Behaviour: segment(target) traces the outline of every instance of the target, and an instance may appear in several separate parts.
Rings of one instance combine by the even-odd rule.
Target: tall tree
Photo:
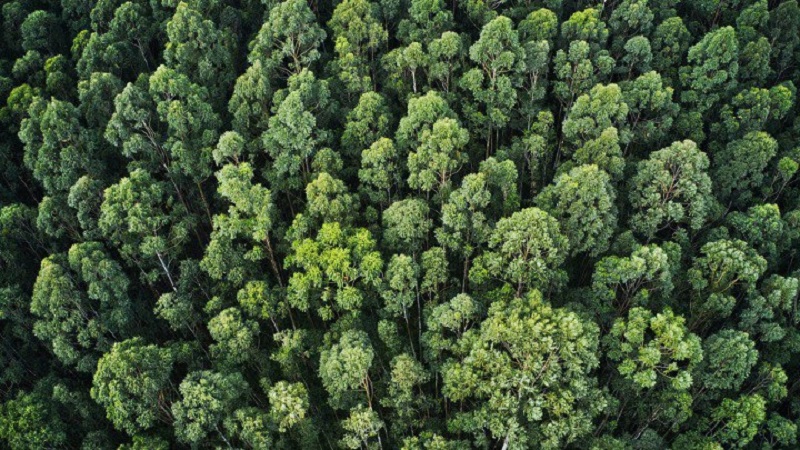
[[[708,157],[698,149],[694,142],[686,140],[682,142],[675,142],[669,147],[652,153],[649,159],[638,164],[637,171],[631,182],[630,201],[634,212],[631,218],[630,227],[634,230],[650,237],[663,230],[674,230],[676,226],[686,225],[693,231],[701,228],[711,213],[714,204],[711,192],[711,181],[706,172],[709,165]]]
[[[537,204],[559,221],[569,242],[571,255],[586,253],[595,256],[604,252],[616,228],[615,193],[608,175],[594,165],[585,165],[574,168],[568,173],[559,176],[553,185],[547,186],[536,199]]]
[[[381,48],[388,41],[388,33],[376,17],[375,5],[367,0],[345,0],[335,7],[332,17],[328,24],[332,30],[337,58],[334,62],[339,79],[343,84],[349,96],[357,95],[370,90],[375,90],[377,85],[376,72],[376,65]]]
[[[456,356],[442,368],[443,394],[449,399],[463,405],[450,421],[450,426],[475,436],[477,442],[492,442],[508,449],[522,449],[537,444],[545,448],[558,448],[584,437],[590,432],[592,419],[603,410],[605,403],[590,373],[597,365],[597,328],[593,323],[583,321],[576,314],[560,308],[554,308],[542,300],[541,294],[535,289],[523,297],[497,301],[491,305],[487,318],[478,329],[471,330],[460,338]]]
[[[473,267],[470,271],[470,280],[481,285],[493,277],[509,284],[515,289],[518,296],[533,288],[548,290],[559,285],[563,281],[564,273],[560,267],[569,252],[569,242],[561,232],[560,227],[556,219],[538,208],[526,208],[498,221],[489,239],[488,245],[491,250],[485,252],[476,259]]]
[[[57,254],[43,260],[39,275],[34,285],[30,311],[39,319],[34,324],[34,333],[47,344],[62,362],[84,372],[93,373],[99,355],[109,350],[112,341],[122,338],[127,334],[129,324],[132,320],[132,306],[127,292],[129,281],[119,264],[108,256],[102,244],[95,241],[72,245],[67,255]]]
[[[518,31],[514,29],[514,23],[508,18],[500,16],[485,25],[481,31],[480,39],[469,48],[470,59],[478,66],[464,73],[459,83],[462,89],[470,93],[472,101],[464,104],[464,115],[474,128],[480,130],[485,139],[487,157],[499,144],[499,134],[509,121],[512,110],[518,102],[515,87],[520,86],[525,68],[525,50],[520,43]]]
[[[171,384],[171,372],[176,358],[172,350],[145,343],[143,339],[137,337],[114,344],[109,352],[99,360],[93,381],[91,396],[106,409],[108,419],[119,429],[133,435],[141,431],[153,428],[158,423],[172,423],[172,416],[169,403],[174,394]]]

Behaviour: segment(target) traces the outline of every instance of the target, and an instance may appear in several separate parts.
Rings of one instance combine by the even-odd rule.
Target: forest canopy
[[[536,449],[653,450],[791,449],[800,447],[800,247],[800,5],[794,0],[3,0],[0,12],[0,448],[101,450],[236,449],[524,450]]]

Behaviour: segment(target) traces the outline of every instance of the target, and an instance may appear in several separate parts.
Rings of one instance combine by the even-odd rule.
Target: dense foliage
[[[773,449],[800,447],[800,228],[800,7],[797,0],[235,0],[3,0],[0,16],[0,448],[19,449],[166,449],[170,448],[447,450],[452,449]]]

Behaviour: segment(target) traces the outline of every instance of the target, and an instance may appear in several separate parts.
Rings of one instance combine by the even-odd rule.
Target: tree
[[[123,90],[123,85],[120,79],[111,73],[97,72],[93,72],[87,80],[82,80],[78,84],[79,109],[88,126],[87,128],[101,133],[114,112],[114,106],[113,99]],[[98,136],[99,141],[103,136]]]
[[[176,284],[176,290],[164,293],[159,296],[153,311],[157,317],[168,322],[171,329],[175,331],[188,331],[197,341],[205,318],[202,313],[202,308],[210,300],[209,296],[207,279],[203,275],[198,260],[188,259],[181,262],[179,269],[179,277]]]
[[[734,236],[749,243],[758,253],[766,259],[770,267],[777,267],[780,263],[779,256],[787,250],[789,245],[787,224],[781,217],[781,212],[778,206],[774,204],[760,204],[750,208],[745,212],[734,211],[728,215],[727,222],[730,229],[734,231]]]
[[[604,77],[611,73],[615,62],[610,56],[602,53],[596,57],[591,56],[591,47],[586,41],[576,40],[569,43],[567,51],[562,49],[557,51],[553,61],[556,78],[553,89],[554,94],[560,102],[562,110],[569,110],[577,97],[582,94],[586,93]]]
[[[560,175],[553,185],[547,186],[536,199],[536,204],[557,220],[569,242],[570,254],[574,255],[585,252],[595,257],[605,251],[616,227],[616,212],[615,203],[616,195],[608,175],[594,165],[584,165],[572,169],[569,173]]]
[[[163,274],[174,291],[175,285],[171,267],[180,254],[188,239],[193,220],[181,204],[176,202],[167,192],[167,184],[154,180],[145,170],[137,169],[114,185],[106,189],[98,223],[100,230],[120,251],[123,257],[143,271],[143,275],[148,282],[155,282],[159,273]]]
[[[372,204],[382,208],[390,202],[398,192],[402,184],[401,169],[398,152],[392,140],[387,138],[380,138],[361,152],[361,167],[358,172],[359,184],[360,189]]]
[[[608,357],[615,366],[612,370],[622,377],[617,386],[616,397],[621,400],[614,416],[630,418],[635,428],[635,436],[639,437],[650,427],[666,430],[684,423],[691,415],[692,396],[689,392],[695,381],[692,377],[692,371],[703,359],[701,339],[687,329],[684,318],[676,314],[668,307],[655,314],[646,308],[634,307],[624,316],[616,319],[609,333],[604,339]],[[629,398],[639,398],[641,401],[629,402]]]
[[[523,297],[495,301],[489,309],[488,316],[477,329],[470,330],[459,339],[457,355],[442,367],[443,393],[452,402],[462,402],[462,411],[454,413],[449,426],[474,435],[477,442],[500,442],[507,449],[524,449],[536,442],[544,448],[559,448],[585,436],[591,429],[591,420],[606,406],[590,374],[597,365],[597,326],[564,309],[555,308],[544,302],[540,293],[533,289]]]
[[[599,303],[592,305],[596,312],[604,315],[611,311],[614,316],[622,316],[632,307],[648,308],[658,298],[668,299],[673,288],[672,275],[673,268],[669,251],[674,251],[675,243],[665,243],[662,247],[652,244],[634,249],[628,257],[606,256],[597,263],[592,278],[592,293],[595,301]]]
[[[519,209],[520,203],[520,199],[517,182],[518,174],[514,161],[507,159],[499,160],[493,156],[481,161],[478,171],[486,176],[487,184],[492,196],[502,201],[495,202],[489,210],[490,216],[497,217],[507,215]]]
[[[227,279],[237,284],[245,280],[248,274],[257,273],[257,268],[251,266],[259,261],[267,259],[273,274],[279,284],[283,283],[278,262],[274,253],[271,234],[273,222],[276,214],[271,192],[260,184],[252,184],[253,170],[249,163],[243,163],[238,165],[230,164],[224,166],[217,174],[219,182],[218,192],[231,203],[226,214],[219,214],[214,217],[214,230],[204,258],[201,265],[215,279]],[[241,262],[241,265],[230,264],[234,261]],[[236,259],[232,258],[232,253],[237,255]]]
[[[736,87],[736,79],[739,67],[738,60],[739,52],[735,29],[731,27],[724,27],[717,30],[709,32],[696,44],[689,49],[687,59],[690,65],[682,67],[680,71],[681,82],[686,90],[682,93],[681,101],[693,107],[702,114],[712,110],[721,101],[726,99],[732,89]]]
[[[424,85],[426,69],[430,63],[430,59],[419,42],[413,42],[405,47],[398,48],[386,54],[382,59],[382,63],[385,70],[389,73],[388,80],[393,89],[397,91],[400,96],[404,97],[408,97],[421,91]],[[410,77],[410,87],[408,80]]]
[[[786,356],[793,352],[787,349],[793,347],[792,342],[796,342],[797,334],[792,325],[797,322],[793,310],[793,305],[797,298],[800,281],[796,278],[772,275],[761,283],[759,292],[750,294],[747,299],[747,305],[741,313],[738,328],[745,331],[760,343],[762,349],[769,351],[771,360],[782,362],[786,361]],[[789,344],[788,348],[784,347],[783,342]]]
[[[262,136],[263,145],[272,160],[272,166],[269,172],[269,178],[273,185],[273,189],[282,191],[299,189],[308,182],[312,172],[311,159],[328,136],[318,123],[319,110],[325,108],[330,94],[326,81],[317,81],[312,72],[306,70],[290,78],[288,87],[280,96],[276,95],[272,116],[269,120],[269,126]]]
[[[285,259],[286,266],[296,268],[287,285],[287,295],[290,305],[302,311],[307,311],[312,305],[323,319],[328,320],[341,313],[358,311],[365,302],[364,290],[379,283],[379,277],[383,264],[380,254],[375,248],[377,244],[367,229],[344,228],[337,222],[323,224],[314,238],[302,237],[292,241],[290,254]]]
[[[739,81],[748,84],[763,84],[772,72],[769,62],[772,51],[771,45],[767,37],[761,35],[750,25],[748,20],[739,20],[752,14],[763,17],[759,20],[765,25],[767,17],[767,3],[759,2],[745,9],[737,20],[738,30],[738,36],[740,43],[740,64]],[[758,28],[762,28],[761,24],[754,23]],[[752,10],[759,9],[759,13]]]
[[[483,173],[465,175],[460,187],[451,193],[447,202],[443,204],[441,218],[442,226],[435,231],[436,237],[442,246],[462,257],[464,261],[464,266],[462,278],[462,289],[465,288],[471,259],[474,255],[488,240],[491,233],[491,224],[486,215],[486,210],[492,198],[491,194],[488,188],[486,177]]]
[[[421,322],[422,310],[419,301],[419,267],[412,257],[404,254],[395,254],[389,261],[385,275],[386,286],[382,293],[384,303],[383,308],[387,315],[392,318],[403,317],[411,343],[415,340],[411,337],[410,309],[417,300],[419,318]]]
[[[289,383],[285,381],[279,381],[269,389],[268,396],[270,404],[270,416],[277,425],[278,429],[282,433],[291,428],[297,425],[305,419],[309,406],[308,392],[303,384],[299,383]]]
[[[337,342],[321,352],[319,370],[319,375],[329,395],[328,402],[335,408],[344,408],[358,399],[366,400],[370,410],[372,409],[373,389],[373,384],[369,374],[375,355],[368,336],[365,332],[358,330],[350,330],[343,333]]]
[[[408,18],[400,21],[398,25],[397,35],[405,44],[409,44],[413,42],[419,42],[426,45],[443,33],[449,31],[453,26],[453,13],[446,9],[444,0],[411,0],[408,12]]]
[[[25,19],[20,26],[21,44],[22,50],[29,52],[36,51],[46,54],[57,54],[62,48],[64,42],[63,37],[62,23],[50,12],[43,10],[37,10],[30,13]]]
[[[422,341],[424,345],[426,359],[434,361],[437,371],[443,360],[443,356],[449,356],[458,349],[458,342],[466,332],[478,324],[483,317],[485,312],[480,304],[468,294],[462,293],[434,307],[427,318],[427,328],[423,335]]]
[[[155,174],[164,172],[178,198],[186,209],[190,209],[189,192],[199,193],[201,207],[205,210],[209,223],[211,219],[210,209],[202,184],[211,174],[212,149],[218,140],[219,118],[208,101],[209,95],[206,89],[191,82],[186,75],[164,66],[160,66],[150,77],[141,76],[135,84],[130,84],[115,98],[115,111],[108,123],[105,133],[106,139],[121,150],[124,156],[136,159],[138,168],[146,169]]]
[[[23,120],[20,127],[19,138],[25,145],[24,161],[27,167],[41,184],[47,196],[39,206],[39,221],[46,232],[56,237],[60,237],[67,233],[76,238],[80,236],[74,213],[67,206],[67,198],[70,188],[87,172],[98,177],[102,171],[102,167],[97,163],[99,155],[94,152],[94,143],[79,122],[80,112],[70,103],[53,99],[49,102],[37,97],[30,105],[28,112],[29,117]],[[59,211],[57,215],[50,211],[52,205],[58,205],[52,208]]]
[[[242,75],[238,77],[234,85],[232,94],[228,104],[228,111],[231,116],[231,123],[233,130],[249,143],[248,148],[251,152],[262,147],[260,141],[261,133],[268,128],[272,101],[273,88],[271,84],[269,71],[260,60],[256,60]]]
[[[601,10],[594,8],[588,8],[581,11],[577,11],[572,14],[569,19],[563,22],[561,28],[561,37],[564,42],[585,41],[591,45],[593,54],[597,54],[605,48],[609,33],[605,23],[600,18]]]
[[[429,130],[424,130],[420,138],[421,144],[416,150],[409,153],[408,158],[408,167],[409,173],[408,184],[410,188],[420,190],[429,194],[432,190],[442,195],[448,192],[450,179],[468,159],[464,149],[469,140],[469,133],[453,119],[445,118],[436,121]]]
[[[34,324],[34,332],[38,338],[46,342],[56,356],[65,364],[76,367],[79,371],[92,373],[95,369],[97,358],[111,347],[111,342],[125,335],[132,315],[132,307],[127,292],[129,281],[119,264],[107,254],[103,245],[96,241],[72,245],[67,255],[59,254],[43,259],[37,280],[33,287],[30,310],[38,319]]]
[[[721,404],[713,410],[705,432],[705,436],[722,444],[726,444],[736,447],[744,447],[754,438],[760,426],[766,420],[765,401],[758,393],[753,395],[744,395],[737,399],[724,399]]]
[[[518,90],[520,114],[522,123],[516,126],[530,127],[534,119],[544,104],[543,100],[547,94],[549,86],[548,79],[550,61],[558,26],[558,18],[554,12],[544,7],[530,12],[519,24],[520,41],[523,46],[525,54],[525,71],[522,85]]]
[[[470,93],[473,101],[464,105],[465,116],[475,129],[480,129],[486,141],[486,149],[487,157],[498,146],[499,132],[510,120],[511,111],[517,102],[515,87],[521,83],[520,79],[525,67],[525,51],[519,41],[518,33],[514,28],[511,19],[501,16],[487,23],[481,31],[480,39],[471,46],[469,52],[471,60],[479,66],[464,73],[460,81],[460,87]]]
[[[682,18],[677,16],[668,18],[659,24],[653,32],[651,40],[651,45],[653,53],[653,68],[667,80],[669,80],[671,86],[676,86],[678,81],[678,67],[682,62],[689,48],[691,40],[691,35],[684,23]]]
[[[609,24],[614,36],[611,47],[614,54],[619,55],[624,42],[627,47],[626,38],[629,43],[631,36],[650,34],[653,24],[654,14],[649,6],[647,1],[635,0],[627,0],[622,2],[614,9],[609,20]]]
[[[238,308],[232,307],[224,310],[208,321],[208,330],[215,343],[210,346],[211,355],[220,362],[220,367],[234,367],[255,359],[258,342],[259,330],[258,324],[254,321],[244,319],[241,312]]]
[[[697,148],[696,144],[688,139],[650,154],[649,159],[638,163],[637,171],[631,182],[630,201],[634,212],[630,223],[631,229],[644,235],[650,237],[665,229],[674,229],[675,226],[686,225],[692,230],[698,230],[703,226],[712,209],[711,180],[706,172],[709,165],[708,157]]]
[[[718,391],[733,390],[738,390],[747,378],[758,359],[758,351],[754,348],[755,344],[746,333],[740,331],[725,329],[708,337],[705,341],[703,347],[705,370],[700,372],[700,376],[698,380],[705,388]]]
[[[630,310],[626,318],[620,318],[616,320],[606,340],[609,349],[608,354],[611,359],[619,364],[618,371],[625,378],[633,383],[637,389],[652,389],[658,384],[666,384],[676,390],[687,390],[693,383],[691,369],[702,360],[703,354],[699,337],[689,332],[684,325],[685,319],[674,314],[668,307],[660,313],[654,314],[645,308],[635,307]]]
[[[434,123],[441,119],[456,119],[456,115],[442,96],[435,91],[430,91],[423,96],[410,99],[408,103],[407,115],[400,119],[395,135],[395,143],[401,155],[405,155],[423,144],[422,136],[427,130],[429,134]]]
[[[66,444],[67,439],[66,426],[46,399],[35,393],[28,393],[20,392],[16,397],[6,400],[0,407],[0,438],[4,440],[12,450],[20,450],[35,447],[58,447]]]
[[[626,164],[620,144],[620,136],[616,127],[609,127],[602,130],[596,138],[588,140],[581,146],[574,150],[572,154],[571,160],[565,161],[558,167],[557,173],[564,174],[578,166],[583,165],[596,165],[599,169],[608,173],[615,182],[621,178],[625,169]]]
[[[322,172],[306,186],[307,210],[308,216],[313,219],[322,222],[338,222],[344,224],[348,224],[352,218],[351,214],[357,201],[356,197],[349,193],[347,187],[342,180],[337,179],[325,172]]]
[[[446,31],[439,37],[433,40],[428,44],[427,51],[429,59],[429,64],[427,73],[432,89],[440,89],[443,93],[448,93],[455,88],[456,81],[455,77],[462,65],[464,41],[457,33],[450,31]]]
[[[424,201],[418,199],[410,198],[395,202],[386,209],[383,214],[384,235],[383,237],[388,246],[399,251],[409,249],[415,254],[422,250],[423,246],[428,241],[428,233],[432,226],[429,207]]]
[[[261,409],[254,407],[243,407],[225,414],[223,421],[224,428],[228,433],[229,439],[233,440],[234,437],[243,445],[253,448],[270,448],[273,444],[274,426],[270,421],[269,416]]]
[[[320,58],[319,46],[326,37],[326,33],[318,24],[315,16],[307,2],[299,0],[293,0],[277,3],[269,12],[269,16],[250,45],[249,61],[255,66],[257,62],[269,73],[275,72],[287,78],[291,75],[299,74],[304,69],[309,67]]]
[[[172,411],[175,421],[175,428],[176,436],[180,441],[193,444],[210,441],[209,434],[214,433],[218,435],[221,440],[229,445],[228,438],[220,427],[220,422],[234,411],[241,397],[245,395],[248,389],[247,384],[240,373],[236,372],[229,374],[207,371],[196,371],[188,374],[179,386],[181,398],[172,405]]]
[[[174,168],[198,184],[210,176],[210,164],[212,149],[218,139],[219,119],[212,109],[211,104],[213,94],[199,85],[193,83],[181,72],[160,66],[149,79],[149,89],[161,121],[166,124],[166,139],[160,146],[172,155]],[[142,131],[146,134],[152,133],[145,126]],[[160,143],[153,144],[158,147]]]
[[[769,19],[768,26],[770,41],[776,46],[771,53],[771,59],[777,73],[781,75],[790,70],[794,63],[798,51],[800,51],[800,34],[798,31],[798,20],[797,13],[800,12],[800,8],[796,0],[792,0],[782,3],[769,12]]]
[[[700,250],[701,256],[694,259],[692,267],[687,273],[689,281],[698,298],[692,306],[692,328],[696,329],[710,320],[717,320],[729,316],[740,299],[755,290],[756,283],[766,269],[766,261],[742,240],[722,240],[706,243]]]
[[[425,423],[419,415],[426,409],[431,400],[422,395],[423,386],[430,378],[423,365],[416,359],[406,352],[394,358],[391,363],[391,381],[388,396],[382,400],[382,404],[393,409],[395,416],[393,427],[398,434],[407,427],[415,427],[424,428]]]
[[[336,7],[328,24],[332,30],[335,49],[338,57],[334,62],[339,79],[344,85],[348,95],[352,96],[376,89],[375,66],[379,49],[388,41],[388,33],[381,25],[375,16],[374,5],[367,0],[345,0]]]
[[[41,182],[46,192],[52,195],[67,191],[84,172],[91,171],[97,174],[96,161],[92,161],[94,156],[88,140],[79,122],[80,112],[71,103],[53,99],[49,103],[38,97],[30,106],[27,119],[23,119],[20,129],[19,138],[25,145],[25,163],[37,180]]]
[[[132,81],[141,73],[150,71],[157,60],[151,46],[162,46],[164,23],[169,17],[166,9],[160,4],[140,2],[97,2],[92,11],[92,32],[85,31],[77,36],[86,38],[81,48],[73,45],[73,53],[78,55],[76,69],[81,79],[85,80],[90,78],[93,72],[108,72],[126,81]]]
[[[36,212],[34,208],[20,203],[16,203],[0,207],[0,232],[4,236],[0,243],[0,283],[5,287],[11,287],[18,284],[24,286],[32,284],[36,277],[40,259],[47,255],[47,249],[43,244],[40,233],[36,226]]]
[[[188,77],[195,83],[208,89],[211,101],[216,104],[222,104],[221,99],[227,96],[235,77],[234,66],[235,43],[230,36],[205,17],[202,11],[182,1],[177,4],[175,13],[166,25],[168,41],[164,50],[164,59],[167,66]]]
[[[342,427],[346,432],[340,443],[345,448],[351,449],[372,448],[370,443],[373,439],[377,439],[380,448],[382,445],[380,435],[381,428],[384,428],[384,423],[375,411],[370,408],[365,408],[360,405],[351,411],[350,416],[342,421]]]
[[[651,69],[651,63],[653,58],[650,41],[645,36],[635,36],[627,41],[624,46],[625,54],[622,59],[624,66],[622,70],[627,69],[627,78],[630,79],[636,74],[643,74],[647,72]]]
[[[727,200],[740,205],[746,204],[755,196],[753,190],[763,184],[764,170],[776,154],[778,145],[776,141],[768,134],[763,132],[752,132],[747,134],[741,139],[731,142],[713,158],[715,163],[712,169],[712,177],[716,184],[716,191],[721,201]]]
[[[105,408],[108,418],[117,428],[126,432],[130,435],[153,428],[158,422],[170,423],[172,419],[169,403],[173,393],[170,384],[171,373],[176,356],[171,349],[145,343],[142,338],[137,337],[114,344],[109,352],[100,358],[94,375],[91,393],[92,398]]]
[[[779,120],[784,117],[794,95],[790,87],[784,83],[768,89],[753,88],[745,89],[735,95],[729,104],[722,107],[720,111],[720,122],[712,125],[712,132],[720,134],[720,138],[727,140],[742,138],[747,134],[764,130],[772,121]]]
[[[394,121],[386,99],[383,95],[371,91],[362,94],[355,108],[348,113],[347,121],[341,135],[341,144],[342,150],[345,155],[353,157],[361,154],[361,152],[368,149],[381,138],[388,138],[390,134],[390,125]]]
[[[555,218],[537,208],[526,208],[498,221],[489,239],[488,245],[491,250],[484,253],[477,258],[470,272],[470,280],[477,284],[481,284],[493,277],[509,284],[516,289],[516,295],[521,296],[524,292],[533,288],[548,289],[559,284],[564,274],[560,267],[569,252],[568,239],[561,233],[559,225]]]
[[[628,120],[631,137],[627,146],[632,146],[637,149],[647,149],[653,146],[663,144],[665,139],[669,134],[679,110],[678,105],[673,102],[673,89],[663,84],[662,77],[658,72],[651,71],[641,75],[635,79],[621,84],[623,100],[628,107]]]
[[[603,131],[610,127],[616,128],[620,134],[620,141],[625,145],[629,140],[627,129],[623,127],[629,111],[627,104],[623,102],[622,92],[618,85],[612,84],[605,86],[599,83],[587,94],[581,95],[575,102],[563,123],[562,128],[565,139],[575,147],[579,147],[588,143],[592,140],[600,137]]]

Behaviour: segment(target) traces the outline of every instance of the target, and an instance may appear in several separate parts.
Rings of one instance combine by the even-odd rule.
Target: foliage
[[[618,0],[612,1],[446,0],[4,0],[0,12],[0,449],[407,449],[796,449],[800,422],[800,103],[800,5],[797,0]]]

